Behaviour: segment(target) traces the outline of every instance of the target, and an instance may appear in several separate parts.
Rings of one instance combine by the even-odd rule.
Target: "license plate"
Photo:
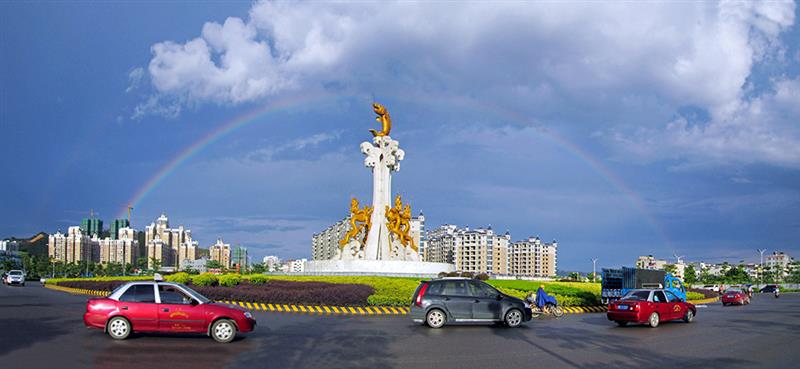
[[[733,295],[728,295],[727,298],[735,298],[735,296]]]
[[[618,310],[628,310],[628,306],[626,305],[619,305],[618,308]]]

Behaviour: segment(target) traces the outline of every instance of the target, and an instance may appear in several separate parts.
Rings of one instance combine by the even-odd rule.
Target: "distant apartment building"
[[[773,254],[766,256],[764,260],[765,270],[774,273],[778,273],[778,277],[784,278],[790,274],[793,260],[793,258],[783,252],[773,252]]]
[[[207,267],[206,265],[209,260],[207,257],[201,257],[195,260],[184,259],[181,264],[180,270],[185,271],[196,271],[200,273],[204,273],[207,272]]]
[[[642,269],[646,269],[663,270],[668,261],[665,260],[655,259],[651,254],[646,256],[639,256],[636,262],[636,267]]]
[[[287,261],[288,267],[288,272],[293,273],[301,273],[305,271],[305,268],[308,260],[305,258],[302,259],[290,260]]]
[[[350,229],[349,216],[330,226],[324,230],[312,236],[312,260],[329,260],[336,256],[340,246],[339,241],[343,239],[345,235]],[[419,248],[421,244],[422,234],[424,231],[424,216],[421,212],[418,217],[412,218],[409,223],[410,225],[409,234]]]
[[[557,242],[554,240],[549,243],[542,242],[539,237],[529,237],[528,239],[514,242],[509,246],[508,255],[509,273],[516,276],[537,277],[552,277],[556,275],[557,267]]]
[[[126,228],[130,228],[130,222],[126,219],[116,219],[111,222],[109,230],[109,237],[113,240],[119,239],[119,233],[120,229]]]
[[[249,263],[248,251],[246,247],[238,246],[233,249],[231,260],[231,267],[240,271],[244,272],[248,269]]]
[[[162,213],[156,221],[145,227],[145,235],[144,239],[147,257],[150,264],[152,257],[159,261],[162,267],[173,267],[178,268],[181,261],[187,259],[192,260],[196,259],[197,247],[197,242],[192,240],[191,230],[186,229],[182,226],[175,228],[170,228],[168,217]]]
[[[496,234],[491,227],[472,229],[468,227],[462,228],[447,224],[429,231],[424,235],[425,246],[421,254],[422,260],[430,262],[449,263],[455,264],[456,270],[464,272],[481,273],[500,275],[510,274],[509,257],[509,249],[510,237],[509,233],[501,234]]]
[[[0,251],[8,252],[8,253],[12,252],[16,252],[19,251],[19,242],[15,240],[0,240]]]
[[[84,218],[81,223],[80,228],[84,235],[90,236],[96,235],[99,237],[103,237],[103,221],[92,216],[89,218]]]
[[[96,239],[91,238],[85,234],[79,226],[68,227],[68,231],[66,235],[59,232],[49,236],[48,245],[48,256],[56,260],[65,263],[76,263],[99,260],[99,245]]]
[[[210,259],[219,262],[223,268],[231,268],[231,249],[230,244],[225,244],[221,239],[217,239],[216,243],[209,248]]]
[[[115,230],[117,238],[113,239],[110,237],[98,240],[93,237],[93,241],[98,243],[99,247],[99,263],[105,263],[134,264],[138,258],[139,252],[139,244],[135,232],[132,228],[126,227]]]

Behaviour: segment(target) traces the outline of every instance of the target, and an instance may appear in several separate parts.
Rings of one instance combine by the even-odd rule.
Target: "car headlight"
[[[245,317],[251,319],[253,318],[251,312],[247,311],[245,311],[244,314]]]

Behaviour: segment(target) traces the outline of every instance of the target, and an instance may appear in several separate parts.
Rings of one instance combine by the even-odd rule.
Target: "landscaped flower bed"
[[[277,280],[272,280],[265,284],[254,284],[244,281],[235,287],[215,286],[190,286],[195,290],[212,300],[222,300],[282,304],[334,305],[339,306],[361,306],[368,305],[368,298],[376,291],[370,286],[358,284],[338,284],[319,282],[297,282]],[[83,289],[106,291],[111,291],[126,281],[84,281],[62,281],[58,283],[59,286]]]

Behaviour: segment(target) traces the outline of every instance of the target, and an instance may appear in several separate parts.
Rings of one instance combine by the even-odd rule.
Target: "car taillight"
[[[418,294],[416,298],[415,303],[417,306],[421,306],[422,304],[422,299],[428,287],[428,283],[426,283],[422,285]]]

